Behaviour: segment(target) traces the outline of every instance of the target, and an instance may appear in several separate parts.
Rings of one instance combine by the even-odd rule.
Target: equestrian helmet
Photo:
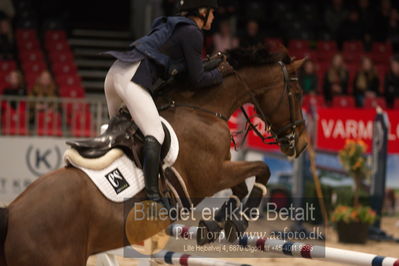
[[[218,6],[218,1],[216,0],[178,0],[178,12],[189,11],[194,9],[205,8],[212,8],[216,9]]]

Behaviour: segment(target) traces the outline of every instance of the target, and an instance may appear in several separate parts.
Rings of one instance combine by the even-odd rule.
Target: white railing
[[[39,136],[79,137],[89,137],[97,135],[99,130],[100,126],[108,121],[108,112],[104,98],[97,97],[81,99],[63,98],[53,98],[0,96],[0,135],[16,135]]]

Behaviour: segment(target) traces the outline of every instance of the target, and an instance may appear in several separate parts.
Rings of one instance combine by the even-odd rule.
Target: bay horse
[[[286,155],[297,157],[307,146],[307,134],[304,123],[296,123],[303,120],[301,106],[302,92],[297,82],[296,73],[303,63],[303,60],[291,60],[284,48],[281,52],[272,52],[266,47],[231,50],[228,55],[229,62],[235,67],[237,73],[226,78],[221,86],[195,91],[173,89],[167,94],[177,103],[186,104],[165,110],[160,113],[173,127],[179,139],[180,149],[178,158],[174,166],[185,181],[190,197],[200,200],[226,188],[239,188],[247,178],[254,176],[265,186],[270,176],[269,167],[263,162],[230,161],[230,143],[231,137],[227,122],[220,117],[229,118],[237,108],[247,103],[253,103],[280,142],[280,148]],[[71,167],[64,167],[37,179],[6,208],[0,208],[0,265],[21,266],[85,265],[90,255],[122,247],[125,243],[125,219],[124,204],[111,202],[104,197],[86,175],[81,170]],[[148,238],[154,231],[146,232],[146,226],[132,229],[138,241]],[[165,228],[156,228],[160,231]],[[135,197],[129,201],[135,201]]]

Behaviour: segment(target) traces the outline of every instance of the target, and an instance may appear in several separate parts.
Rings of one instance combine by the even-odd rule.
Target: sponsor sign
[[[373,132],[373,124],[376,114],[375,110],[328,108],[319,108],[317,115],[317,128],[316,145],[318,149],[332,151],[336,152],[343,148],[347,139],[362,139],[368,146],[368,152],[371,152]],[[388,153],[399,153],[399,111],[388,111],[389,128],[388,137]]]
[[[0,203],[9,203],[39,176],[46,174],[63,166],[63,154],[67,147],[65,143],[66,139],[61,138],[41,137],[0,137]]]

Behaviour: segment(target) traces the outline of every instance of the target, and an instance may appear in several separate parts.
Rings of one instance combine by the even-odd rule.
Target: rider
[[[225,59],[217,68],[210,71],[205,71],[202,64],[201,55],[203,47],[203,35],[201,30],[210,30],[214,17],[214,11],[217,6],[217,0],[180,0],[178,16],[156,18],[154,22],[150,33],[131,44],[132,49],[126,52],[110,51],[106,52],[117,59],[108,71],[105,81],[105,91],[109,114],[111,118],[117,114],[122,102],[126,105],[133,119],[144,135],[145,139],[143,151],[143,169],[145,181],[145,191],[149,199],[157,202],[166,204],[160,196],[158,184],[158,179],[161,148],[164,138],[164,133],[160,118],[153,97],[157,90],[156,84],[159,79],[167,80],[178,73],[182,73],[190,82],[192,87],[199,89],[222,83],[223,77],[233,72],[232,68]]]

